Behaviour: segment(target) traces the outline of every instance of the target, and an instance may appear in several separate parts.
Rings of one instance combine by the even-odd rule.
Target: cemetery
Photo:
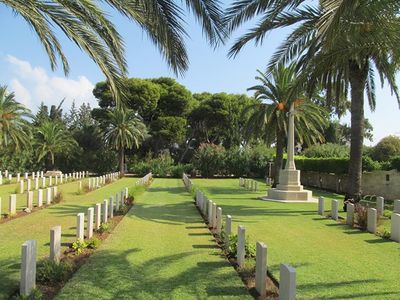
[[[227,299],[286,300],[305,299],[400,299],[400,125],[398,115],[400,104],[400,1],[288,0],[185,0],[105,1],[1,0],[0,5],[0,103],[0,300],[121,299]]]

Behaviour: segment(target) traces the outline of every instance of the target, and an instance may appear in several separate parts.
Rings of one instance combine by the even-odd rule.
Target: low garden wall
[[[394,170],[389,171],[376,171],[363,173],[362,178],[362,191],[363,195],[376,195],[381,196],[388,200],[400,199],[400,172]],[[306,186],[314,187],[339,193],[346,193],[348,181],[348,176],[344,174],[343,175],[339,175],[328,173],[324,173],[308,171],[301,171],[301,183]]]

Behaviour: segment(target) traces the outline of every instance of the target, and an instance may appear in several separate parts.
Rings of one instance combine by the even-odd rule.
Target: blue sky
[[[186,18],[189,37],[186,42],[190,60],[190,67],[183,77],[177,77],[172,73],[154,45],[148,40],[146,35],[133,23],[115,13],[111,13],[112,20],[117,26],[125,41],[126,47],[126,55],[129,67],[129,76],[144,78],[166,76],[174,77],[193,92],[200,92],[204,91],[213,92],[246,93],[246,89],[255,84],[256,69],[264,69],[270,56],[286,35],[286,31],[277,31],[269,34],[263,45],[258,47],[250,44],[234,59],[227,58],[227,52],[236,35],[225,45],[214,50],[208,47],[199,27],[194,19],[190,17]],[[94,63],[69,40],[61,38],[62,43],[70,64],[71,70],[69,76],[65,77],[61,69],[51,71],[49,61],[37,38],[21,17],[16,17],[5,5],[0,5],[0,38],[1,42],[0,51],[0,84],[7,84],[9,89],[15,91],[18,100],[26,105],[34,111],[42,101],[49,105],[58,104],[61,99],[66,98],[66,107],[74,100],[78,103],[90,102],[93,106],[97,103],[91,93],[94,84],[105,78]],[[367,106],[366,114],[374,128],[374,144],[383,137],[392,134],[400,135],[400,125],[399,110],[395,97],[391,95],[389,88],[378,89],[377,98],[377,110],[372,114]],[[346,116],[342,121],[347,124],[350,118]],[[400,75],[397,81],[400,85]]]

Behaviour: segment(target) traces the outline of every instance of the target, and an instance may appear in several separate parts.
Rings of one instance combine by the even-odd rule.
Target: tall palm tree
[[[37,158],[38,162],[45,160],[45,162],[47,169],[54,168],[55,164],[55,158],[57,154],[65,153],[69,152],[79,145],[77,143],[75,140],[65,126],[65,125],[57,121],[45,120],[36,128],[35,137],[35,149],[37,152]]]
[[[264,73],[258,70],[259,76],[255,77],[261,84],[249,88],[248,91],[255,91],[255,96],[259,103],[251,105],[246,108],[245,113],[250,113],[249,119],[246,125],[245,134],[249,137],[261,137],[269,143],[276,142],[275,174],[274,187],[279,181],[279,173],[282,168],[284,148],[287,134],[287,116],[292,104],[295,104],[295,134],[300,143],[304,143],[311,144],[324,141],[322,133],[327,122],[327,113],[325,109],[313,103],[306,97],[304,92],[299,87],[296,80],[298,76],[294,64],[287,66],[280,64],[269,73]]]
[[[133,110],[127,109],[124,110],[120,109],[115,109],[108,111],[104,122],[106,126],[103,128],[104,138],[107,145],[117,150],[119,157],[119,166],[122,177],[125,170],[124,165],[125,149],[131,149],[134,147],[138,148],[147,135],[147,129],[140,116],[136,114]]]
[[[237,40],[230,50],[230,55],[236,55],[244,45],[253,40],[257,43],[262,43],[267,33],[275,29],[291,26],[293,30],[276,52],[270,62],[270,68],[280,62],[287,62],[295,59],[298,63],[298,68],[302,70],[303,80],[307,82],[311,91],[316,86],[321,84],[327,89],[327,102],[334,102],[350,93],[351,103],[350,107],[351,117],[351,139],[349,173],[349,182],[346,198],[361,199],[362,152],[364,127],[364,93],[366,93],[370,108],[375,109],[375,84],[374,75],[376,70],[382,83],[386,80],[394,93],[400,106],[400,97],[395,79],[395,75],[399,68],[400,62],[400,50],[398,46],[400,42],[400,0],[356,0],[352,1],[338,0],[322,0],[314,3],[304,0],[236,0],[227,12],[226,17],[230,33],[244,22],[256,16],[261,16],[260,22],[248,32]]]
[[[7,93],[7,86],[0,86],[0,149],[5,148],[11,145],[14,147],[15,151],[19,151],[23,148],[29,145],[29,134],[30,130],[29,125],[27,119],[31,117],[30,111],[25,107],[21,104],[16,101],[14,93]]]
[[[119,92],[123,87],[120,78],[126,74],[127,67],[124,55],[124,47],[122,39],[112,22],[107,18],[107,14],[94,1],[80,0],[75,1],[55,0],[40,0],[32,1],[10,0],[0,0],[0,4],[7,6],[16,14],[21,16],[29,25],[37,35],[49,58],[52,69],[56,68],[60,60],[66,75],[69,71],[69,65],[61,44],[53,29],[57,27],[96,63],[109,81],[112,92],[119,100]],[[184,39],[187,34],[184,28],[183,22],[184,9],[181,2],[170,0],[137,0],[133,1],[121,0],[101,0],[136,23],[146,32],[165,58],[172,69],[177,73],[185,71],[188,67],[188,59]],[[184,0],[184,6],[195,15],[211,45],[215,46],[224,38],[224,28],[221,21],[221,8],[218,0]]]

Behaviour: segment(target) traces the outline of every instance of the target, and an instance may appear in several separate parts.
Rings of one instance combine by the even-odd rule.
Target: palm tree
[[[295,134],[300,143],[304,143],[311,144],[324,141],[322,134],[327,122],[327,112],[321,107],[313,103],[305,97],[305,93],[299,89],[296,80],[298,76],[294,64],[287,66],[280,64],[270,73],[263,73],[257,69],[259,75],[255,78],[261,82],[261,84],[249,88],[248,91],[255,91],[255,97],[260,102],[246,107],[245,113],[251,113],[245,129],[245,133],[247,137],[262,137],[267,143],[276,142],[275,173],[274,187],[278,184],[280,171],[282,168],[284,148],[287,134],[287,115],[293,102],[295,106]]]
[[[61,44],[53,29],[57,27],[92,59],[99,67],[109,82],[113,95],[119,99],[119,92],[123,85],[120,78],[126,74],[127,67],[124,55],[124,45],[121,37],[111,21],[107,18],[107,14],[96,4],[92,1],[85,1],[39,0],[35,1],[1,0],[0,3],[12,9],[14,13],[21,16],[35,32],[48,55],[52,69],[56,68],[60,60],[66,75],[69,71],[69,65]],[[187,35],[183,25],[184,8],[180,7],[181,3],[171,0],[138,0],[134,1],[118,0],[105,0],[100,2],[104,2],[139,25],[144,30],[166,59],[171,68],[177,73],[185,71],[188,67],[188,58],[183,38]],[[224,28],[222,24],[220,3],[216,0],[185,0],[184,2],[187,10],[192,11],[199,22],[210,44],[215,46],[224,38]]]
[[[37,162],[41,162],[44,158],[47,169],[54,168],[55,162],[55,158],[57,154],[67,153],[74,149],[78,144],[67,129],[61,122],[48,120],[44,120],[36,129],[35,136],[35,148],[37,152]]]
[[[256,0],[252,1],[246,0],[241,1],[237,0],[232,4],[226,15],[230,33],[244,22],[254,17],[262,15],[259,23],[247,33],[238,39],[230,50],[230,55],[236,55],[244,45],[253,40],[261,44],[266,34],[272,30],[290,26],[294,29],[276,52],[270,62],[270,68],[281,62],[291,61],[296,59],[304,81],[308,84],[310,90],[321,84],[327,91],[327,102],[336,102],[342,97],[348,95],[350,90],[351,103],[350,107],[351,117],[351,139],[348,190],[345,198],[361,199],[362,152],[364,127],[364,93],[366,93],[370,108],[375,109],[375,85],[374,74],[376,69],[382,83],[387,80],[400,105],[400,98],[395,79],[395,75],[398,70],[400,61],[400,50],[398,46],[400,41],[400,2],[396,0],[347,1],[343,0],[322,0],[312,6],[307,0]]]
[[[132,110],[128,109],[123,110],[121,109],[115,109],[108,111],[104,122],[106,126],[103,129],[104,138],[107,145],[117,150],[119,157],[119,166],[122,177],[125,170],[124,165],[125,149],[131,149],[134,147],[138,148],[141,143],[147,136],[147,129],[140,116]]]
[[[29,145],[29,134],[30,128],[27,119],[31,117],[30,111],[21,104],[16,101],[14,93],[7,93],[7,86],[0,86],[0,149],[13,145],[15,151],[19,151],[23,148]]]

